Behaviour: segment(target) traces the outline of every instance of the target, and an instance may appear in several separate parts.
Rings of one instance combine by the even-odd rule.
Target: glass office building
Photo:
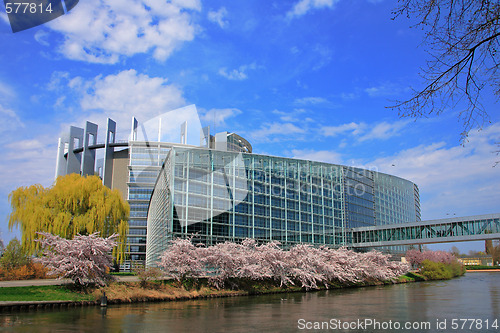
[[[85,175],[99,174],[104,185],[119,191],[130,206],[127,260],[120,269],[127,270],[146,261],[153,264],[172,238],[194,236],[207,245],[228,240],[237,241],[250,237],[262,242],[278,240],[286,247],[298,243],[306,243],[336,247],[351,244],[349,228],[420,221],[418,189],[413,183],[397,177],[368,170],[318,162],[252,154],[252,146],[246,139],[234,133],[222,132],[211,135],[209,126],[202,127],[196,107],[191,105],[159,115],[140,124],[134,116],[127,140],[117,141],[117,123],[107,118],[101,143],[98,139],[98,125],[87,121],[83,128],[73,127],[59,139],[55,177],[73,173]]]
[[[226,241],[240,241],[246,238],[253,238],[260,242],[276,240],[286,247],[299,243],[337,247],[350,244],[348,229],[356,227],[420,221],[418,189],[412,182],[397,177],[362,169],[311,161],[220,150],[173,147],[169,152],[162,167],[152,194],[147,215],[147,237],[146,266],[155,266],[160,255],[167,249],[169,239],[194,236],[196,241],[209,245]]]

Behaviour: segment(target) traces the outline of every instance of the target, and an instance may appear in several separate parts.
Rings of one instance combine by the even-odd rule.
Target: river
[[[447,281],[438,281],[302,293],[296,293],[173,302],[123,305],[110,306],[106,308],[88,307],[41,311],[0,313],[0,331],[19,332],[185,332],[193,333],[204,332],[296,332],[313,331],[317,328],[333,332],[393,332],[397,331],[430,332],[500,332],[500,272],[483,273],[468,273],[462,277]]]

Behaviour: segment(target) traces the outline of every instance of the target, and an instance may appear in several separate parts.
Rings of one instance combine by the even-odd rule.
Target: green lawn
[[[117,276],[136,276],[137,274],[133,272],[111,272],[110,275]]]
[[[499,269],[500,271],[500,267],[498,266],[494,266],[476,265],[468,265],[464,267],[468,270],[484,270]]]
[[[28,287],[4,287],[0,288],[0,301],[89,301],[94,300],[92,295],[85,294],[77,291],[71,290],[64,286],[30,286]]]

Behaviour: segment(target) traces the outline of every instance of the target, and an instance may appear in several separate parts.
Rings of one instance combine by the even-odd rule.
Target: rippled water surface
[[[470,331],[485,332],[500,332],[500,273],[468,273],[463,277],[447,281],[423,282],[388,286],[335,290],[305,293],[297,293],[174,302],[111,306],[107,308],[90,307],[42,311],[0,313],[0,331],[27,332],[241,332],[284,332],[313,331],[317,328],[333,332],[340,332],[349,325],[349,332],[370,332],[409,331],[402,325],[413,325],[415,332],[466,332]],[[499,327],[493,327],[496,319]]]

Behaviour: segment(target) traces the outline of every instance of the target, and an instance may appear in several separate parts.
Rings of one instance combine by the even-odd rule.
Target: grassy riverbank
[[[91,301],[95,300],[95,296],[85,291],[80,291],[76,290],[69,285],[56,285],[52,286],[38,286],[16,287],[4,287],[0,288],[0,301],[11,302],[20,302],[43,301]]]
[[[48,286],[6,287],[1,288],[0,301],[22,301],[26,302],[35,301],[72,301],[76,302],[87,301],[98,301],[105,292],[109,304],[154,301],[170,301],[201,298],[224,297],[242,295],[252,295],[272,293],[295,292],[305,291],[305,289],[297,286],[287,286],[281,287],[273,280],[256,281],[243,279],[233,279],[228,281],[227,288],[219,290],[209,286],[206,278],[197,280],[189,280],[182,284],[174,280],[152,281],[146,283],[134,282],[114,282],[105,287],[90,287],[83,289],[79,289],[72,285]],[[409,272],[395,281],[365,283],[352,285],[343,285],[329,284],[329,289],[360,287],[387,284],[403,283],[427,280],[422,275]],[[323,285],[320,289],[327,289]]]

